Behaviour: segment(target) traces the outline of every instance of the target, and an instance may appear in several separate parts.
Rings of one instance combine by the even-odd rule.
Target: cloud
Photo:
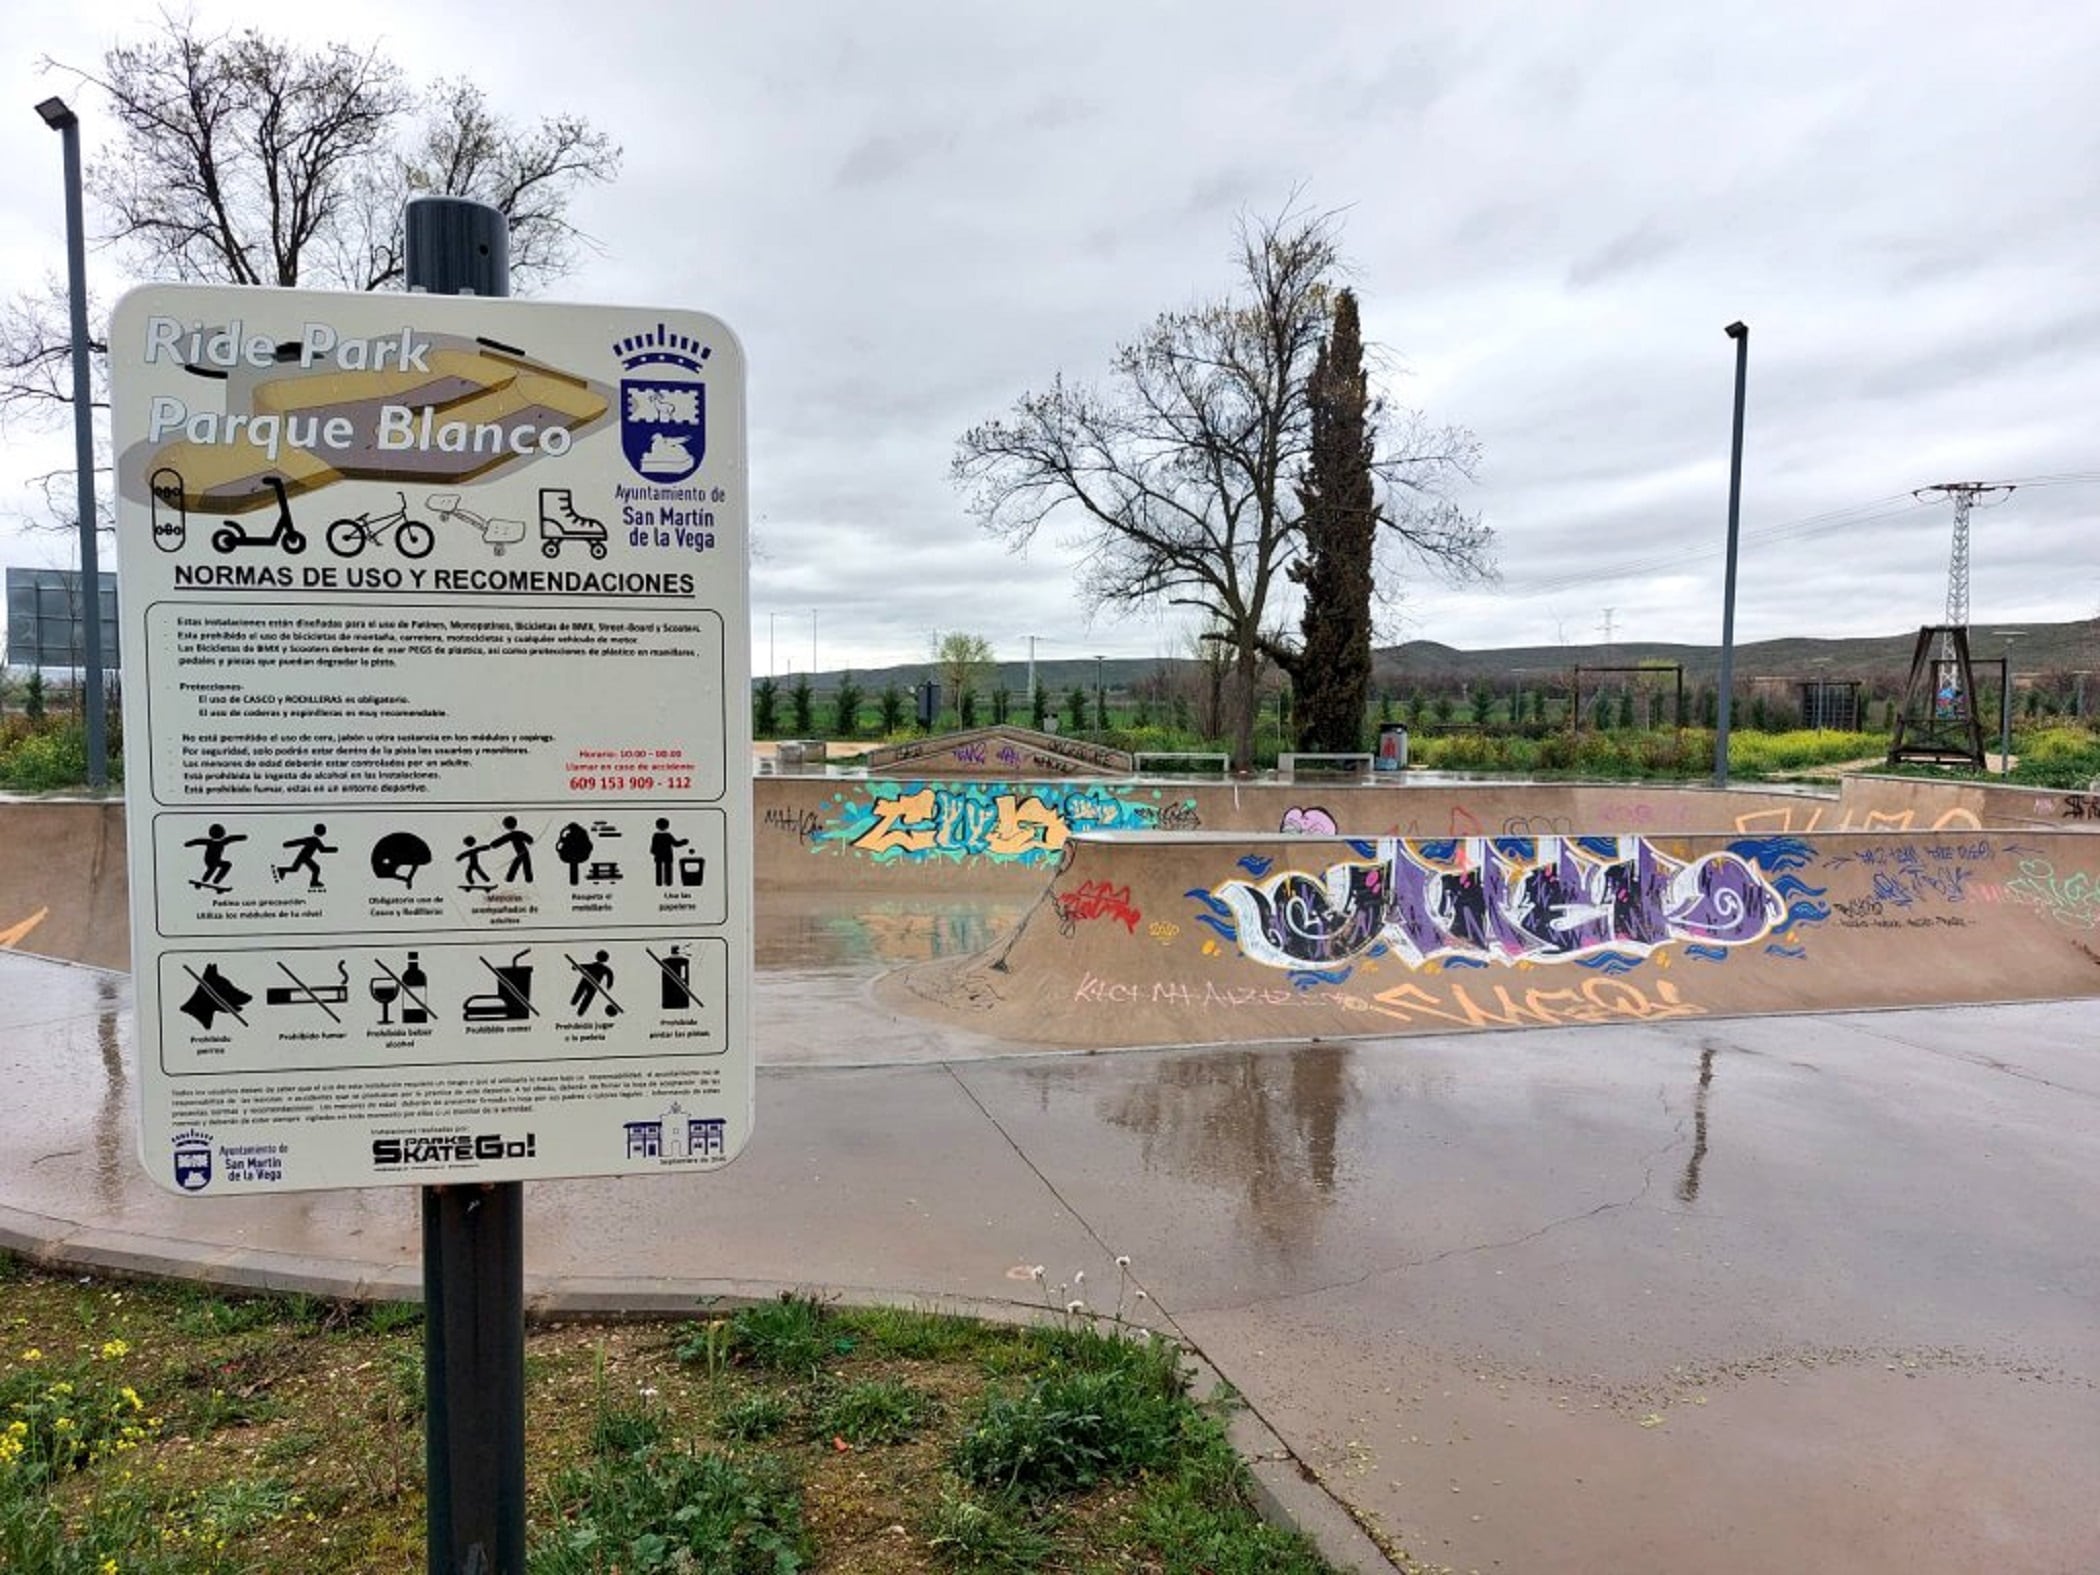
[[[1566,272],[1569,289],[1582,290],[1637,272],[1668,256],[1678,248],[1679,241],[1652,224],[1644,224],[1615,238],[1605,245],[1574,262]]]
[[[1302,181],[1308,204],[1342,209],[1368,337],[1391,351],[1392,395],[1483,438],[1482,483],[1465,498],[1501,533],[1506,584],[1492,592],[1401,582],[1416,632],[1467,645],[1589,637],[1608,604],[1628,640],[1716,637],[1733,366],[1724,323],[1752,323],[1741,622],[1744,635],[1884,632],[1933,617],[1943,598],[1948,520],[1934,510],[1858,507],[1949,476],[2036,476],[2099,470],[2087,413],[2100,404],[2100,317],[2086,303],[2100,264],[2100,13],[2047,0],[1852,8],[1783,0],[1731,14],[1721,48],[1712,15],[1655,0],[1509,8],[1434,0],[1401,13],[1374,0],[1305,0],[1286,24],[1255,0],[1214,0],[1195,29],[1174,9],[1126,5],[972,12],[912,1],[823,21],[778,6],[594,11],[583,74],[571,15],[551,0],[461,0],[454,8],[375,0],[355,26],[424,80],[448,68],[463,29],[474,29],[477,79],[508,113],[586,112],[629,149],[624,177],[576,215],[604,247],[558,293],[571,299],[702,306],[730,320],[750,349],[753,496],[768,554],[752,575],[761,634],[818,610],[820,652],[865,667],[918,656],[931,629],[967,622],[1013,654],[1032,632],[1047,654],[1150,653],[1175,643],[1158,620],[1089,624],[1073,589],[1072,552],[1048,542],[1017,558],[975,529],[946,476],[956,434],[1059,372],[1091,380],[1154,315],[1228,288],[1236,216],[1273,212]],[[2087,616],[2100,601],[2089,526],[2100,491],[2029,487],[1977,526],[1978,619]],[[0,286],[27,288],[60,263],[55,139],[27,114],[0,123]],[[41,19],[38,48],[83,63],[138,26],[132,10],[105,0]],[[343,32],[338,16],[225,0],[226,19],[319,39]],[[0,461],[1,494],[66,446],[28,436]],[[15,69],[18,103],[51,90],[23,61]],[[0,534],[0,559],[38,561],[19,535]],[[1837,522],[1790,535],[1758,533],[1835,513]]]

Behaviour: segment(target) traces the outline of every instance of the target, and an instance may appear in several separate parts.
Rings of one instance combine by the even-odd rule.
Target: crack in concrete
[[[2100,1092],[2063,1084],[1982,1053],[1946,1049],[1878,1030],[1865,1024],[1856,1023],[1851,1025],[1871,1037],[1909,1049],[1917,1050],[1981,1069],[1995,1072],[2079,1097],[2100,1100]]]

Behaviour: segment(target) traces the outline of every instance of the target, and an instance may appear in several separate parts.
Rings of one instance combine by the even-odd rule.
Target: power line
[[[1868,503],[1743,532],[1742,540],[1766,542],[1805,538],[1917,514],[1928,506],[1906,493]],[[1603,584],[1673,568],[1680,564],[1721,555],[1726,543],[1684,547],[1643,559],[1625,560],[1604,568],[1555,577],[1521,587],[1505,587],[1502,594],[1514,597],[1529,597]]]
[[[1901,493],[1744,532],[1742,540],[1768,543],[1806,539],[1916,516],[1931,509],[1933,502],[1914,493]],[[1577,590],[1669,570],[1703,559],[1721,556],[1725,542],[1682,547],[1646,558],[1624,560],[1610,566],[1557,576],[1526,585],[1501,587],[1498,593],[1507,598],[1526,598]],[[2100,485],[2100,470],[2063,472],[2027,477],[2015,477],[1994,485],[2025,488]]]

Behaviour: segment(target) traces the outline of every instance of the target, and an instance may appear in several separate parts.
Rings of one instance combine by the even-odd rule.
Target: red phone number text
[[[689,791],[693,785],[693,777],[685,775],[625,774],[598,774],[594,775],[574,775],[569,778],[569,789],[580,792],[604,792]]]

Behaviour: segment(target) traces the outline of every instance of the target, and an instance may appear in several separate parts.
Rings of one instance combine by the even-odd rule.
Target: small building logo
[[[703,1162],[722,1159],[726,1152],[726,1121],[720,1118],[694,1118],[675,1103],[661,1117],[625,1123],[625,1154],[629,1159],[654,1159],[666,1164]]]
[[[178,1134],[173,1138],[173,1174],[178,1187],[187,1192],[201,1192],[209,1186],[213,1175],[213,1149],[210,1135],[191,1129]]]
[[[705,455],[706,387],[700,376],[712,350],[660,323],[653,329],[616,342],[613,349],[628,373],[657,368],[648,375],[624,377],[621,382],[621,438],[623,452],[631,468],[646,481],[662,485],[681,483],[699,468]]]

